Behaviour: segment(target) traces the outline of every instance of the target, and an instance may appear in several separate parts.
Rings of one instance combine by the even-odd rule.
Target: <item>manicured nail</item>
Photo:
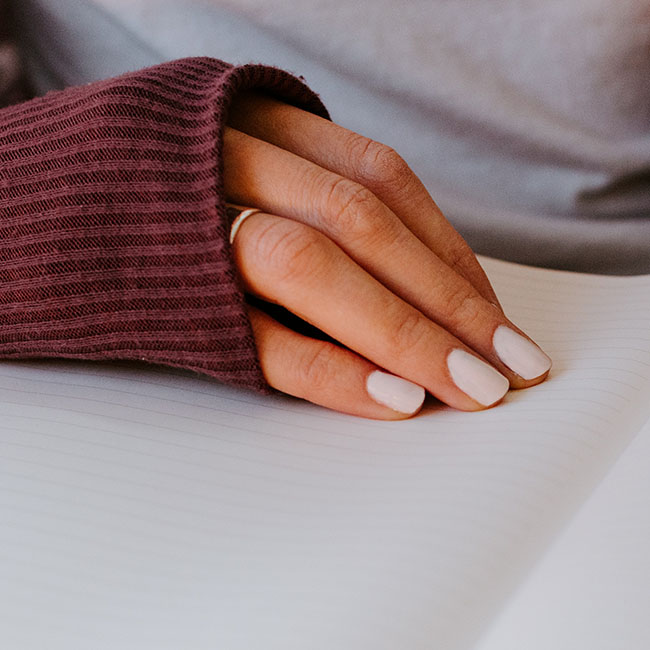
[[[493,337],[493,346],[500,360],[510,369],[524,379],[529,380],[538,377],[549,370],[551,366],[551,360],[538,346],[508,327],[501,324],[495,331]]]
[[[458,348],[451,351],[447,358],[447,364],[453,381],[463,392],[482,405],[489,406],[497,402],[505,395],[509,388],[509,381],[494,368],[473,355]]]
[[[422,387],[404,379],[381,371],[374,371],[368,375],[366,383],[367,391],[374,401],[401,413],[411,414],[418,410],[424,401],[425,392]]]

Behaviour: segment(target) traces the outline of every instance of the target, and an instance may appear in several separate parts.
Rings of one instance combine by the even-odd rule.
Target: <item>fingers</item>
[[[267,97],[250,93],[238,96],[232,108],[229,123],[237,129],[282,148],[367,188],[382,202],[426,245],[448,266],[470,282],[486,300],[498,305],[497,297],[487,277],[467,243],[445,218],[421,182],[401,157],[392,149],[308,112]]]
[[[365,188],[274,146],[231,129],[225,135],[226,192],[233,200],[285,215],[312,225],[325,234],[393,295],[397,296],[485,358],[507,377],[513,387],[522,388],[543,380],[550,366],[550,360],[524,334],[508,321],[499,307],[484,298],[470,282],[451,268],[408,230],[389,209]],[[292,312],[294,305],[282,302]]]
[[[328,342],[320,341],[303,336],[279,324],[269,316],[253,307],[249,307],[249,313],[262,370],[266,379],[271,386],[283,392],[335,410],[363,417],[388,420],[402,419],[413,415],[421,408],[425,394],[421,387],[382,371],[373,364],[350,351]]]
[[[361,268],[327,237],[309,227],[289,219],[259,213],[251,216],[242,224],[234,243],[234,253],[241,277],[248,291],[284,306],[371,362],[393,374],[425,388],[443,402],[463,410],[475,410],[492,405],[499,401],[508,389],[508,380],[450,333],[394,294]]]

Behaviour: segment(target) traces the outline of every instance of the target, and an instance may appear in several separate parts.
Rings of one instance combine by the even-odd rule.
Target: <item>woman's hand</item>
[[[406,163],[392,150],[319,117],[268,98],[248,94],[236,100],[225,134],[224,175],[228,201],[264,210],[244,220],[232,246],[245,291],[282,306],[322,330],[346,347],[300,335],[252,306],[249,311],[263,372],[271,387],[337,410],[371,418],[396,419],[407,417],[420,410],[425,389],[450,406],[475,411],[498,403],[510,386],[523,389],[545,379],[551,360],[505,317],[488,280],[469,247],[447,221]]]

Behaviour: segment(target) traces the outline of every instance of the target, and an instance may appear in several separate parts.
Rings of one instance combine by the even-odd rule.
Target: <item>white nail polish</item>
[[[529,380],[538,377],[549,370],[551,366],[551,359],[536,345],[507,326],[501,325],[495,331],[493,337],[493,344],[495,352],[503,363],[514,372],[524,379]]]
[[[447,358],[447,364],[453,381],[463,392],[482,405],[489,406],[500,400],[509,389],[509,381],[494,368],[473,355],[458,348],[451,351]]]
[[[411,414],[418,410],[424,401],[425,392],[422,387],[399,377],[380,371],[374,371],[368,375],[366,382],[367,391],[374,401],[401,413]]]

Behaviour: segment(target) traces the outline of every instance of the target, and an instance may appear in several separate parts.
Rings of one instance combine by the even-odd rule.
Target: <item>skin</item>
[[[399,419],[410,417],[375,402],[366,390],[366,379],[373,370],[382,369],[417,384],[448,405],[466,411],[486,408],[461,391],[452,380],[445,361],[451,349],[460,348],[488,362],[508,379],[512,388],[525,388],[543,381],[548,373],[526,381],[502,364],[492,347],[492,334],[500,324],[526,335],[507,319],[487,278],[468,245],[444,217],[419,180],[399,155],[389,148],[304,111],[262,96],[242,95],[235,101],[224,137],[224,173],[227,200],[263,211],[244,220],[233,243],[235,261],[246,292],[281,305],[328,334],[343,346],[303,336],[285,327],[257,308],[248,308],[263,372],[271,387],[335,410],[375,419]]]

